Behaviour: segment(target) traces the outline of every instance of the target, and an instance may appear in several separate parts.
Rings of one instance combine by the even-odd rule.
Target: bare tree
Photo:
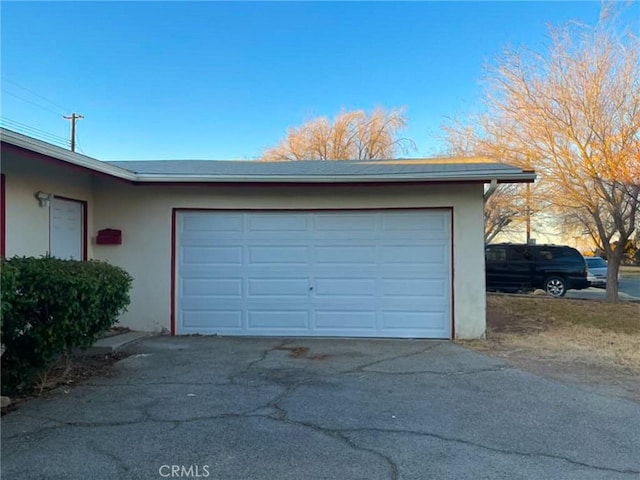
[[[485,224],[484,228],[485,244],[491,243],[499,234],[514,233],[514,226],[518,229],[521,222],[526,221],[526,205],[524,205],[524,196],[519,190],[520,185],[514,184],[503,184],[486,200],[484,211]]]
[[[486,115],[473,115],[468,118],[466,123],[456,119],[442,127],[444,132],[443,139],[447,146],[448,153],[453,155],[486,157],[502,161],[528,169],[532,169],[530,154],[517,138],[510,136],[508,126],[497,126],[495,119]],[[536,216],[545,210],[549,205],[539,184],[503,184],[493,193],[485,203],[485,242],[489,243],[502,233],[507,233],[515,237],[523,230],[527,244],[531,239],[532,225]]]
[[[321,160],[365,160],[394,158],[400,153],[406,153],[415,147],[412,141],[398,136],[406,126],[406,117],[403,109],[394,109],[387,111],[379,107],[369,114],[361,110],[351,111],[343,111],[331,121],[325,117],[316,118],[297,128],[290,128],[285,138],[275,147],[266,150],[261,159],[265,161]]]
[[[620,17],[606,4],[598,24],[589,26],[572,23],[552,31],[548,48],[542,53],[522,49],[505,53],[496,66],[488,71],[488,89],[484,99],[486,110],[480,123],[473,128],[474,134],[485,143],[501,142],[494,147],[507,149],[506,159],[525,158],[541,177],[539,191],[559,218],[568,218],[589,234],[604,251],[609,261],[607,288],[607,301],[618,301],[617,277],[625,245],[636,229],[640,202],[640,43],[637,36],[620,26]]]

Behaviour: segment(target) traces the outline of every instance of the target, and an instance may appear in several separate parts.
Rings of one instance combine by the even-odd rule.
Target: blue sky
[[[409,123],[405,136],[415,141],[419,149],[412,156],[431,156],[440,153],[442,145],[436,137],[446,118],[477,109],[483,65],[493,60],[506,45],[525,45],[539,49],[547,40],[547,26],[573,20],[596,23],[600,6],[599,2],[354,2],[225,3],[221,2],[2,2],[2,97],[1,114],[7,126],[22,125],[68,139],[69,124],[60,117],[75,111],[86,117],[78,123],[79,150],[103,160],[137,159],[249,159],[258,157],[266,147],[276,145],[289,128],[319,115],[332,116],[341,110],[406,107]],[[640,11],[635,3],[630,19]]]

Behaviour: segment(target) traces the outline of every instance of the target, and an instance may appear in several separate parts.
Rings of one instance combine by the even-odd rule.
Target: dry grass
[[[489,294],[487,298],[488,329],[490,333],[527,330],[544,330],[572,325],[595,328],[606,331],[640,335],[640,304],[627,302],[614,304],[595,300],[557,299],[544,296],[517,296],[511,295]]]
[[[631,266],[621,265],[619,270],[622,275],[626,277],[631,277],[633,278],[640,277],[640,266]]]
[[[640,373],[640,335],[614,332],[576,325],[555,328],[541,332],[534,337],[517,335],[498,335],[498,341],[508,349],[534,353],[542,360],[547,361],[553,360],[565,363],[574,363],[616,366],[633,369]]]
[[[597,368],[619,368],[640,374],[640,303],[623,303],[611,304],[604,302],[541,297],[487,294],[487,341],[464,342],[471,348],[504,357],[520,360],[561,364],[565,367],[572,364],[591,365]]]

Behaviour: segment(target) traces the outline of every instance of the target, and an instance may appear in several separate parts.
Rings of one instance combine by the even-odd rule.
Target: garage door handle
[[[310,286],[309,289],[311,292],[313,290],[313,286]]]

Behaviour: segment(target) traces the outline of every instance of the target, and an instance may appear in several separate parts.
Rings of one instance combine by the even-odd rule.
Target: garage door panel
[[[439,279],[432,279],[422,277],[418,278],[403,278],[385,279],[381,281],[381,296],[388,298],[426,298],[441,299],[446,293],[447,285]]]
[[[242,298],[242,279],[236,278],[222,278],[218,279],[204,278],[186,278],[182,280],[182,292],[185,297],[204,296],[214,298],[220,297],[227,298]]]
[[[242,247],[232,246],[189,246],[182,249],[182,262],[185,264],[208,265],[214,266],[220,264],[224,265],[227,264],[241,265],[243,262],[243,251]]]
[[[182,312],[182,324],[186,333],[197,333],[203,329],[210,329],[214,324],[214,328],[230,329],[241,330],[243,314],[241,310],[188,310]]]
[[[189,279],[222,279],[237,278],[240,274],[239,272],[242,268],[242,264],[237,264],[233,265],[229,264],[224,265],[220,264],[213,266],[209,264],[201,265],[183,265],[180,266],[182,272],[180,276],[182,280]],[[244,276],[240,277],[244,281]]]
[[[281,331],[286,331],[290,329],[298,329],[304,331],[309,329],[310,321],[310,313],[306,310],[253,310],[248,313],[248,329],[271,329]]]
[[[349,238],[351,233],[356,232],[360,233],[365,232],[375,232],[377,225],[377,215],[373,213],[368,214],[364,213],[360,214],[355,213],[348,216],[338,217],[334,214],[329,213],[327,214],[316,214],[314,217],[314,223],[315,231],[321,233],[331,232],[334,236],[336,233],[341,237],[345,237]]]
[[[446,327],[446,323],[448,320],[445,310],[436,312],[430,311],[384,311],[382,317],[382,328],[388,330],[407,330],[440,331]]]
[[[375,278],[323,278],[315,277],[313,280],[313,292],[315,297],[322,299],[329,299],[337,297],[356,298],[368,297],[375,298],[377,294],[377,282]]]
[[[207,311],[211,312],[222,311],[238,311],[242,313],[246,307],[246,302],[243,296],[237,297],[218,295],[214,296],[208,295],[202,295],[198,296],[185,296],[183,303],[189,306],[183,311],[196,311],[203,312]]]
[[[243,231],[243,214],[237,214],[213,215],[191,214],[183,214],[182,225],[183,223],[183,232],[187,233],[192,232],[200,232],[204,231],[220,233],[223,232],[232,232],[239,233]]]
[[[252,246],[248,247],[248,265],[263,264],[274,264],[282,266],[291,265],[307,265],[310,257],[310,247],[302,246],[282,245],[284,246]]]
[[[247,214],[247,231],[250,233],[258,232],[263,233],[283,234],[286,232],[308,232],[309,219],[307,215],[297,215],[289,212],[284,214],[276,215],[252,214]]]
[[[177,332],[238,335],[408,337],[450,338],[451,330],[451,273],[449,211],[406,211],[262,212],[197,212],[179,213],[177,217]]]
[[[375,330],[376,326],[376,311],[372,310],[366,310],[362,311],[354,310],[334,310],[316,309],[314,319],[314,330],[320,332],[324,330],[339,331],[343,331],[356,329],[361,330]],[[344,335],[350,335],[346,331]]]
[[[414,245],[388,245],[380,247],[380,259],[382,264],[429,264],[434,263],[439,264],[443,264],[447,258],[446,248],[444,246]]]
[[[335,245],[333,246],[317,246],[315,249],[315,255],[316,263],[320,265],[338,265],[342,266],[353,265],[376,265],[376,246],[362,245],[355,246],[349,245]]]
[[[248,279],[248,287],[247,296],[249,299],[254,298],[272,297],[283,298],[295,298],[302,297],[307,300],[309,293],[309,279],[306,277],[299,277],[297,278],[252,278]]]
[[[395,211],[385,212],[381,214],[382,225],[385,230],[417,231],[421,232],[432,231],[439,232],[446,231],[448,224],[448,218],[438,210],[429,212],[424,210],[408,210],[404,211]]]
[[[441,232],[443,228],[442,220],[442,216],[438,214],[431,216],[419,211],[417,212],[402,212],[386,213],[381,216],[382,226],[382,230],[387,233],[396,232],[415,232],[419,235],[426,235],[429,231],[436,232]]]

